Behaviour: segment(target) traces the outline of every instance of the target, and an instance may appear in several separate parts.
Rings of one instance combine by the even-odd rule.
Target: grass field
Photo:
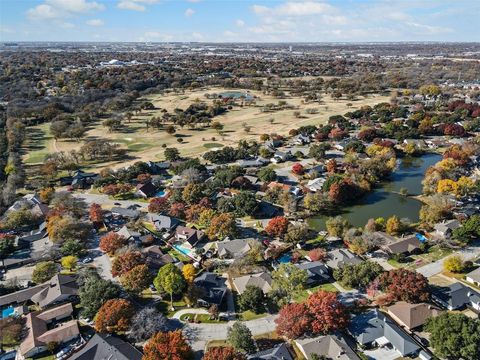
[[[139,160],[163,160],[163,146],[176,146],[184,156],[199,155],[209,150],[229,145],[234,146],[242,139],[258,139],[262,133],[274,133],[286,135],[290,129],[305,125],[318,125],[327,121],[330,116],[357,109],[365,105],[372,105],[389,100],[388,96],[373,95],[353,101],[344,99],[334,100],[328,95],[324,95],[324,104],[303,104],[301,97],[288,97],[283,100],[296,108],[274,112],[261,113],[261,107],[269,103],[278,103],[279,99],[253,91],[250,92],[259,97],[254,105],[234,108],[223,115],[218,116],[213,119],[225,125],[221,136],[214,129],[206,128],[191,129],[186,127],[182,128],[178,127],[175,135],[169,135],[162,129],[147,129],[146,121],[155,116],[162,116],[163,108],[172,113],[175,108],[185,109],[197,99],[204,101],[209,105],[212,101],[205,98],[204,93],[221,92],[227,90],[220,88],[213,88],[186,92],[182,94],[151,95],[141,100],[151,101],[157,109],[142,112],[134,116],[130,122],[125,121],[123,129],[111,133],[99,122],[90,128],[84,140],[104,138],[117,143],[129,150],[129,155],[135,159],[113,163],[103,163],[90,166],[91,170],[98,170],[107,166],[114,167],[124,166]],[[74,149],[78,150],[83,143],[69,140],[62,140],[54,141],[49,132],[49,123],[29,128],[25,149],[26,151],[25,160],[27,164],[37,164],[42,163],[46,154],[53,151],[69,151]],[[314,108],[318,110],[317,114],[308,115],[305,110],[309,108]],[[244,122],[251,127],[250,132],[246,133],[243,127]],[[294,117],[294,111],[301,111],[301,118]],[[177,142],[181,138],[183,143]]]

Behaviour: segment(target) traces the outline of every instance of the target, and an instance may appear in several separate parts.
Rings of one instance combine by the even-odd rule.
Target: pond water
[[[229,98],[238,99],[243,96],[246,100],[252,100],[253,98],[254,97],[250,94],[246,92],[238,91],[226,91],[228,92],[223,92],[219,94],[221,97],[225,98]]]
[[[340,215],[346,218],[354,227],[363,227],[370,218],[384,217],[386,219],[391,216],[396,215],[400,218],[407,218],[414,222],[419,221],[419,213],[422,203],[413,198],[403,196],[397,193],[403,188],[407,189],[409,194],[414,195],[420,195],[422,191],[422,182],[425,172],[429,167],[442,159],[441,155],[430,153],[418,158],[404,158],[399,160],[398,167],[391,176],[391,181],[382,184],[360,200],[357,204],[343,208],[343,213]],[[325,222],[328,216],[319,215],[308,219],[309,226],[317,231],[325,230]]]

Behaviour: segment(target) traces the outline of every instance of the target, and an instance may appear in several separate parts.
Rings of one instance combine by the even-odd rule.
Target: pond
[[[253,96],[250,94],[246,92],[240,91],[226,91],[228,92],[223,92],[219,94],[222,98],[227,98],[238,99],[242,97],[242,96],[247,100],[253,100]]]
[[[382,217],[386,219],[391,216],[396,215],[400,218],[407,218],[413,222],[419,221],[419,213],[422,203],[413,198],[400,195],[398,192],[403,188],[407,189],[409,194],[414,195],[420,195],[422,192],[422,181],[426,170],[431,166],[442,159],[442,155],[430,153],[418,158],[404,158],[399,160],[398,167],[391,176],[391,181],[382,184],[360,200],[357,204],[343,208],[342,216],[346,218],[354,227],[363,227],[370,218]],[[318,231],[325,230],[325,222],[328,216],[319,215],[308,219],[309,226]]]

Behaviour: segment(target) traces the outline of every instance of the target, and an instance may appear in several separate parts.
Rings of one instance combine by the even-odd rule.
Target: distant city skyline
[[[480,0],[342,0],[319,1],[233,0],[78,0],[0,0],[0,41],[87,41],[110,42],[186,42],[190,41],[203,42],[368,42],[435,41],[470,42],[480,41],[478,22],[480,15]]]

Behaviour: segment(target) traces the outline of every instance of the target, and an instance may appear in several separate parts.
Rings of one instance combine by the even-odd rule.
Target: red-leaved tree
[[[202,360],[245,360],[247,359],[245,355],[231,347],[210,347],[205,353]]]
[[[312,332],[316,334],[325,334],[344,329],[347,327],[350,319],[349,315],[345,307],[340,302],[337,297],[337,293],[320,290],[309,296],[306,302],[306,305],[312,319],[311,326]]]
[[[322,261],[324,260],[326,256],[326,252],[324,249],[320,248],[315,248],[317,249],[313,249],[308,252],[308,256],[311,260],[312,261]]]
[[[96,225],[98,225],[102,223],[104,218],[103,213],[103,211],[100,205],[95,203],[92,203],[89,209],[89,218],[92,223]]]
[[[288,219],[282,216],[278,216],[273,218],[269,221],[265,230],[268,235],[275,237],[281,237],[287,233],[289,223]]]
[[[275,321],[276,325],[276,333],[289,339],[295,339],[301,336],[310,331],[311,327],[312,318],[309,313],[307,308],[304,303],[293,303],[283,306],[280,311],[278,317]]]
[[[147,265],[143,264],[144,265],[138,265],[126,273],[122,275],[121,279],[121,283],[126,290],[132,293],[137,294],[141,293],[144,290],[151,284],[152,284],[153,278],[151,274]]]
[[[128,330],[134,311],[132,304],[128,300],[122,299],[110,299],[105,302],[99,310],[96,317],[95,326],[96,331],[102,333],[108,333],[119,332]]]
[[[295,163],[292,167],[292,172],[295,174],[299,175],[303,175],[305,170],[303,165],[299,163]]]
[[[430,294],[428,281],[422,274],[405,269],[394,269],[382,274],[379,279],[379,285],[382,290],[393,297],[394,300],[399,301],[405,301],[411,303],[417,303],[429,300]]]
[[[168,199],[165,195],[165,197],[155,197],[150,199],[148,207],[148,211],[154,213],[159,213],[168,211],[170,207],[170,205],[168,201]]]
[[[185,338],[180,330],[175,331],[165,332],[158,332],[150,338],[144,346],[144,354],[141,360],[187,360],[192,358],[192,350]]]
[[[111,271],[113,277],[120,276],[126,273],[138,265],[144,264],[145,262],[144,256],[138,251],[128,251],[123,254],[118,255],[112,262],[112,267]]]
[[[117,250],[121,248],[127,244],[127,240],[123,236],[118,234],[114,232],[109,232],[100,239],[100,241],[99,246],[101,250],[109,254],[109,255],[113,255]]]
[[[183,219],[185,216],[185,206],[183,203],[177,202],[179,203],[173,203],[170,208],[169,213],[169,215],[178,218]]]

